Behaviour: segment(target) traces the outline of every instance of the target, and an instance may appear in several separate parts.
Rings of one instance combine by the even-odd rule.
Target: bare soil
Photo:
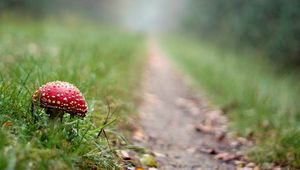
[[[203,99],[198,91],[196,93],[186,82],[184,76],[174,69],[167,58],[153,42],[149,44],[149,62],[144,77],[144,89],[143,87],[144,101],[140,107],[141,128],[144,135],[137,134],[135,144],[152,149],[153,153],[155,154],[159,164],[159,169],[163,169],[212,170],[227,170],[235,169],[233,159],[226,160],[227,153],[233,151],[236,147],[230,147],[229,142],[223,139],[226,128],[227,121],[220,110],[210,107],[207,101]]]

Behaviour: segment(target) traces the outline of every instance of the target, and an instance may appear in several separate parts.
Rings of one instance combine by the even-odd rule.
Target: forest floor
[[[171,63],[154,42],[150,42],[149,48],[148,65],[145,72],[143,88],[144,100],[140,107],[141,127],[142,135],[138,134],[136,138],[136,144],[145,147],[152,149],[159,163],[159,169],[193,169],[197,170],[230,169],[234,169],[238,166],[243,167],[254,168],[253,163],[248,163],[241,150],[244,146],[242,140],[234,140],[226,135],[227,124],[228,120],[222,115],[222,111],[210,106],[203,96],[191,88],[188,84],[185,77],[172,67]]]

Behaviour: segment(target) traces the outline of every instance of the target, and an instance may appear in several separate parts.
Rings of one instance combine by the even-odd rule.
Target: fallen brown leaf
[[[156,168],[150,167],[152,168],[148,168],[148,170],[159,170]]]
[[[230,161],[240,158],[234,154],[229,153],[225,152],[223,152],[218,154],[213,158],[227,162]]]
[[[157,157],[166,157],[166,155],[158,152],[154,152],[154,155]]]
[[[138,141],[142,141],[146,139],[146,135],[144,133],[141,128],[135,128],[133,132],[133,139]]]
[[[255,163],[251,162],[247,164],[246,167],[254,168],[256,166]]]
[[[219,141],[223,141],[226,137],[227,134],[224,132],[216,132],[216,134],[215,135],[217,140]]]
[[[254,170],[259,170],[261,169],[257,166],[252,169]]]
[[[281,170],[283,168],[279,167],[274,167],[273,170]]]
[[[117,150],[116,152],[118,156],[124,160],[129,160],[132,158],[130,157],[128,152],[124,150]]]
[[[3,126],[8,127],[13,125],[13,123],[9,121],[6,122],[5,123],[4,121]]]
[[[208,125],[205,125],[201,124],[196,126],[195,125],[195,129],[197,132],[212,133],[214,132],[214,128],[212,126]]]
[[[201,151],[201,152],[214,155],[218,153],[215,149],[209,148],[203,148],[199,150]]]
[[[243,161],[238,160],[234,161],[234,163],[235,165],[240,167],[244,167],[246,163]]]

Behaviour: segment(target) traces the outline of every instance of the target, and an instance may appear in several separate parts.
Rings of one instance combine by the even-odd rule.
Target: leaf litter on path
[[[150,161],[145,161],[145,155],[139,155],[143,163],[147,165],[155,159],[158,169],[204,169],[202,170],[211,169],[225,170],[238,169],[253,169],[258,170],[260,168],[247,159],[243,151],[244,148],[253,146],[253,141],[232,135],[227,131],[228,120],[221,109],[214,108],[197,92],[193,91],[191,87],[187,85],[181,74],[177,72],[154,43],[151,43],[149,49],[149,64],[145,72],[143,87],[144,100],[139,110],[141,119],[141,124],[139,128],[134,129],[132,138],[137,146],[148,148],[152,151],[144,154],[152,155]],[[149,166],[145,166],[142,168],[150,168]]]

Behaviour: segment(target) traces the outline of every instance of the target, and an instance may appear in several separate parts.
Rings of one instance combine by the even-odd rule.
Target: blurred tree
[[[121,8],[122,3],[129,0],[111,0],[109,1],[103,0],[47,0],[0,0],[0,16],[2,12],[7,13],[19,14],[37,18],[42,18],[49,15],[54,16],[69,14],[76,16],[88,17],[88,18],[97,20],[102,21],[108,21],[110,22],[114,20]]]
[[[265,53],[272,58],[281,59],[288,61],[300,61],[300,0],[291,0],[287,1],[283,0],[253,0],[249,1],[239,0],[190,0],[190,9],[187,13],[184,19],[184,26],[192,32],[204,38],[214,39],[220,42],[233,44],[237,47],[251,47]]]
[[[1,0],[0,5],[0,10],[5,12],[10,11],[19,12],[23,14],[25,13],[27,14],[31,14],[37,17],[38,17],[44,14],[44,7],[50,2],[46,0]]]

